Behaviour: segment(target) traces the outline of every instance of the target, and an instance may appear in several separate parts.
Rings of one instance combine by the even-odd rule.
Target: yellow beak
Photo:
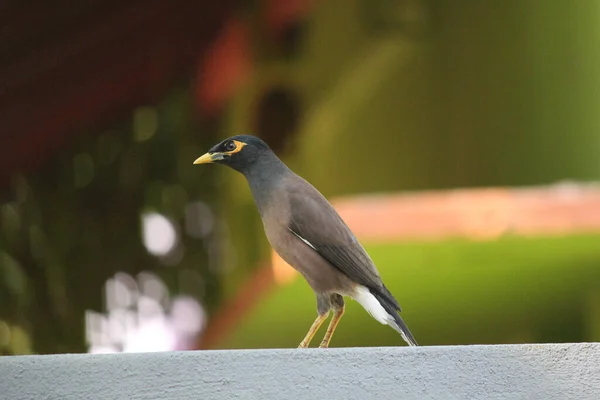
[[[221,153],[215,153],[209,154],[211,153],[206,153],[200,157],[195,160],[193,164],[202,164],[211,163],[217,160],[219,160],[223,159],[223,154]]]

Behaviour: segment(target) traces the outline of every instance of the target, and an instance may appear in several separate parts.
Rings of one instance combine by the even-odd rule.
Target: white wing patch
[[[305,239],[295,232],[290,228],[288,227],[289,230],[297,237],[314,250],[317,251],[315,246],[311,244],[308,240]]]
[[[382,324],[389,325],[389,322],[393,321],[393,319],[387,312],[375,297],[370,292],[366,286],[358,285],[355,290],[351,297],[361,304],[364,309],[375,319]]]

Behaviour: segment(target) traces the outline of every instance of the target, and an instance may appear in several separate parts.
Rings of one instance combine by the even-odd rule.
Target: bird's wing
[[[287,192],[290,205],[290,219],[288,227],[292,233],[317,252],[330,263],[354,281],[369,288],[375,289],[382,287],[382,281],[374,264],[364,249],[339,215],[326,199],[311,185],[302,179],[293,183]]]

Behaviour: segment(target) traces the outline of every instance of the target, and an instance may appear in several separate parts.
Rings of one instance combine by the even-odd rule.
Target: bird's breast
[[[288,264],[300,273],[306,280],[314,291],[320,293],[334,293],[345,294],[352,290],[354,286],[350,279],[327,261],[320,254],[305,243],[291,232],[286,225],[276,221],[269,223],[263,220],[265,227],[265,232],[268,240],[275,252]]]

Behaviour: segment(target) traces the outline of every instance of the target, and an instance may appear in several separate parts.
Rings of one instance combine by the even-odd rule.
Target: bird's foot
[[[299,349],[302,348],[308,348],[308,344],[306,344],[302,342],[303,343],[300,343],[298,347]]]
[[[329,343],[328,342],[324,342],[323,340],[319,346],[319,348],[327,348],[329,347]]]

